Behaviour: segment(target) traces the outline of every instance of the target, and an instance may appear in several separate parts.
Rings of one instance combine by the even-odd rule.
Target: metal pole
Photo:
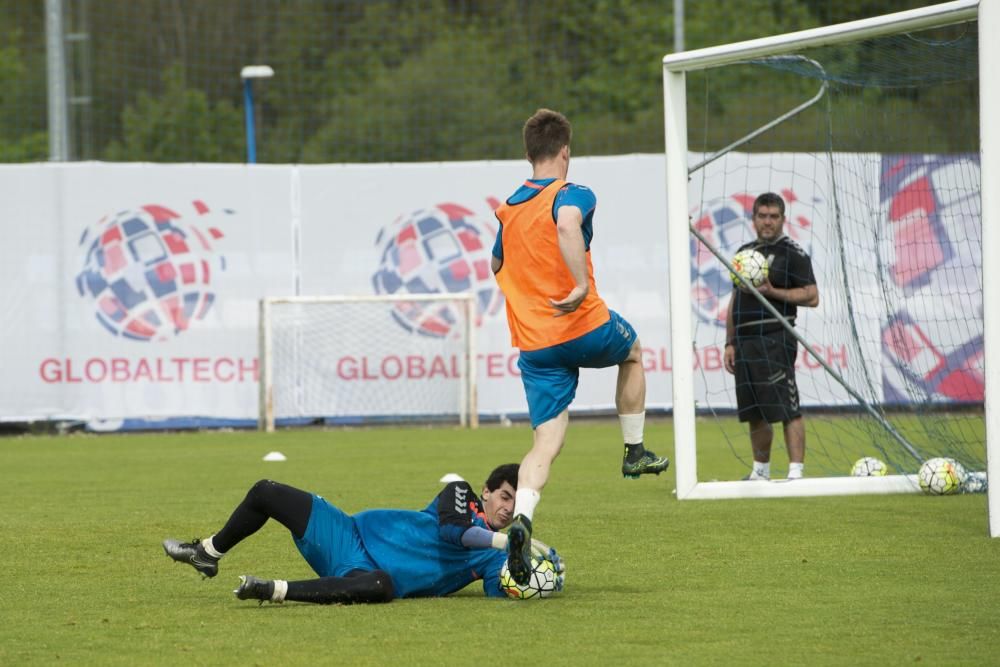
[[[256,148],[255,133],[254,110],[252,90],[252,79],[246,78],[244,81],[244,99],[245,115],[247,158],[247,163],[251,164],[256,163]]]
[[[274,70],[268,65],[248,65],[241,69],[240,76],[244,86],[244,98],[247,152],[247,163],[251,164],[257,162],[256,139],[254,109],[252,86],[252,79],[274,77]]]
[[[674,0],[673,9],[674,7],[674,52],[678,53],[685,50],[684,19],[684,0]]]
[[[63,11],[62,0],[45,0],[46,13],[45,17],[46,33],[47,61],[49,157],[51,161],[67,161],[69,157],[69,135],[67,97],[66,63],[64,45]]]

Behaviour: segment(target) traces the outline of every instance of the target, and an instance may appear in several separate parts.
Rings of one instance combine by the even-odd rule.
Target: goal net
[[[264,298],[260,303],[260,428],[270,431],[277,425],[373,423],[407,421],[454,422],[473,427],[478,426],[475,373],[475,302],[469,294]]]
[[[915,475],[923,459],[952,457],[974,472],[986,471],[983,215],[981,197],[979,38],[976,3],[957,2],[860,22],[671,56],[664,58],[676,450],[679,497],[731,497],[906,492],[918,490]],[[734,377],[725,371],[726,316],[733,290],[730,262],[738,247],[757,238],[751,219],[754,198],[765,191],[780,194],[786,203],[784,233],[810,255],[820,296],[818,308],[799,307],[795,321],[783,326],[798,339],[795,373],[806,430],[806,479],[787,484],[736,482],[751,470],[752,455],[747,423],[738,422]],[[775,423],[770,476],[783,481],[788,464],[781,424]],[[885,461],[891,474],[878,478],[851,477],[853,462],[868,455]]]

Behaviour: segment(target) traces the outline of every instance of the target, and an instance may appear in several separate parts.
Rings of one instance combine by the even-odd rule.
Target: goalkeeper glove
[[[555,549],[532,537],[532,555],[539,560],[546,560],[550,561],[556,574],[555,581],[555,585],[556,591],[562,591],[565,580],[565,563]]]

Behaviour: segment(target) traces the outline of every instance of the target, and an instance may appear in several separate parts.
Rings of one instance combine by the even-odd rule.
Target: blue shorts
[[[295,538],[295,543],[302,555],[318,576],[344,576],[354,570],[374,570],[378,567],[373,563],[363,546],[353,518],[331,504],[320,496],[313,494],[312,510],[305,533],[302,538]]]
[[[578,383],[580,368],[603,368],[618,365],[626,359],[637,338],[634,328],[614,311],[610,311],[610,319],[599,327],[575,339],[553,346],[532,351],[521,351],[518,363],[527,399],[532,429],[556,417],[572,403]]]

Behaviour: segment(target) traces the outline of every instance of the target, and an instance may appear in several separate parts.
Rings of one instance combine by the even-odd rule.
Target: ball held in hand
[[[731,280],[738,286],[745,282],[756,287],[764,283],[768,276],[769,265],[765,256],[758,251],[751,249],[746,249],[737,253],[733,258],[731,263],[735,272],[730,273]]]

